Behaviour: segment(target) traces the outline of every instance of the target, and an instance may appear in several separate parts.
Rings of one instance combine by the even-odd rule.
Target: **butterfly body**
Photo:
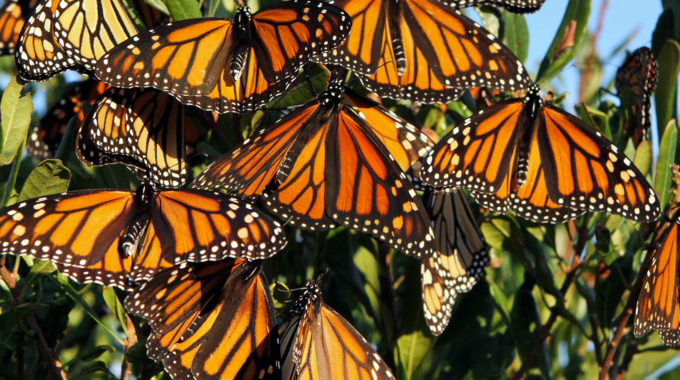
[[[143,183],[136,190],[134,198],[134,204],[133,208],[136,210],[131,222],[127,227],[125,232],[121,237],[119,244],[119,248],[120,254],[124,257],[128,257],[132,256],[136,253],[139,246],[139,242],[142,241],[151,217],[150,211],[154,200],[156,191],[151,184]]]

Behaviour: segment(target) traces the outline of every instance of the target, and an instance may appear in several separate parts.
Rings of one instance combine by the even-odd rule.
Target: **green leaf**
[[[125,310],[116,293],[115,288],[111,287],[105,287],[103,291],[103,297],[106,304],[113,313],[123,329],[126,330],[127,324],[127,315]]]
[[[648,139],[640,143],[635,152],[633,161],[636,167],[644,174],[648,172],[651,164],[652,158],[652,152],[651,143]]]
[[[517,57],[521,62],[525,62],[528,56],[529,42],[529,30],[525,19],[523,15],[517,14],[502,10],[501,12],[505,21],[505,26],[504,43]]]
[[[284,94],[271,101],[268,106],[270,108],[282,109],[305,103],[310,99],[319,94],[328,87],[330,76],[328,69],[321,65],[315,64],[310,64],[305,66],[304,72],[291,86]]]
[[[672,174],[670,168],[670,164],[674,163],[677,149],[678,135],[678,128],[675,120],[669,121],[661,138],[654,182],[654,187],[658,195],[661,209],[663,210],[669,201],[670,197],[669,190],[671,186],[672,178]]]
[[[63,165],[60,160],[52,159],[48,159],[40,163],[30,174],[26,180],[17,200],[18,202],[28,199],[65,192],[68,188],[71,178],[71,171]]]
[[[203,17],[201,11],[196,0],[165,0],[165,3],[170,14],[174,21],[178,21],[186,19]]]
[[[680,68],[680,44],[672,40],[666,40],[661,49],[658,56],[658,62],[659,80],[654,99],[655,99],[658,128],[665,126],[676,113],[675,107],[675,103],[678,73]],[[658,134],[661,135],[661,130]]]
[[[585,35],[591,8],[591,0],[571,0],[565,12],[564,16],[556,34],[540,66],[536,81],[537,83],[548,80],[555,76],[574,58],[575,54]]]
[[[13,78],[6,87],[0,102],[0,165],[6,165],[12,162],[15,157],[23,152],[18,152],[21,145],[25,141],[33,109],[33,104],[30,96],[21,94],[23,87]]]

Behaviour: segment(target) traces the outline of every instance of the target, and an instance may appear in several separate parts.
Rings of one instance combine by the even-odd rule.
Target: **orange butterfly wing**
[[[650,49],[646,47],[641,47],[628,56],[622,66],[618,68],[615,82],[618,94],[624,104],[630,104],[632,113],[635,121],[627,121],[624,125],[624,132],[628,135],[632,135],[635,143],[638,144],[643,140],[647,140],[651,122],[650,109],[651,111],[651,97],[655,91],[658,80],[658,66],[654,55]]]
[[[349,31],[349,20],[340,10],[320,3],[287,2],[276,4],[253,15],[251,25],[242,25],[252,29],[252,38],[238,38],[238,31],[231,20],[212,18],[185,20],[163,26],[141,33],[110,52],[99,62],[96,73],[99,78],[118,87],[153,87],[170,93],[183,102],[219,112],[241,112],[256,109],[283,92],[300,66],[312,57],[340,43]],[[236,54],[245,49],[242,73],[239,77],[233,77],[230,71]],[[236,20],[251,18],[246,10],[239,10]]]
[[[18,1],[12,1],[10,0],[0,7],[0,55],[5,55],[14,53],[20,35],[25,21],[26,15]]]
[[[235,379],[280,378],[275,326],[276,320],[272,300],[265,280],[258,266],[239,260],[227,260],[214,263],[187,265],[160,273],[152,280],[133,292],[125,301],[128,310],[147,319],[153,330],[146,343],[150,357],[157,361],[162,361],[166,370],[174,377]]]
[[[485,242],[463,193],[459,191],[448,193],[435,193],[428,190],[424,196],[424,203],[431,217],[435,236],[435,249],[432,257],[421,260],[421,267],[423,306],[425,319],[431,332],[435,335],[441,334],[448,325],[457,294],[469,291],[484,274],[483,268],[489,261]]]
[[[679,232],[677,220],[671,222],[660,236],[651,258],[647,272],[645,273],[636,308],[634,327],[634,336],[639,337],[652,330],[657,330],[666,345],[677,345],[680,341],[680,285],[678,267]]]
[[[323,379],[327,380],[354,379],[394,379],[393,374],[374,349],[348,321],[328,306],[324,305],[321,293],[316,283],[310,281],[304,294],[297,300],[291,313],[292,317],[279,326],[281,338],[283,375],[285,379]]]

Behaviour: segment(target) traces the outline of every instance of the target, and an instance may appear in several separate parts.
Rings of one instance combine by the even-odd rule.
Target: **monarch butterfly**
[[[95,190],[75,191],[28,200],[0,210],[0,254],[25,254],[52,261],[58,269],[79,282],[91,282],[128,289],[132,287],[132,282],[148,280],[156,271],[184,262],[213,261],[227,257],[264,258],[274,254],[286,245],[284,233],[279,224],[239,199],[202,191],[157,191],[152,184],[142,183],[135,192],[116,190]]]
[[[58,102],[50,108],[39,122],[32,128],[27,141],[26,147],[28,154],[40,158],[48,158],[54,156],[61,142],[69,121],[76,115],[80,123],[84,120],[83,107],[86,104],[93,104],[110,86],[102,82],[91,79],[75,83],[72,87],[71,86]]]
[[[187,173],[187,167],[185,149],[185,126],[196,128],[191,121],[186,107],[167,94],[153,89],[118,89],[112,88],[105,93],[91,110],[78,134],[76,144],[76,153],[81,160],[91,166],[96,166],[120,162],[148,174],[149,178],[161,186],[175,188],[184,184]]]
[[[636,146],[643,140],[647,140],[651,124],[650,115],[651,101],[651,97],[655,90],[658,80],[658,69],[656,60],[651,50],[646,47],[641,47],[628,55],[622,66],[617,70],[616,83],[617,92],[624,103],[630,104],[630,108],[635,121],[628,120],[625,124],[625,135],[632,135]]]
[[[137,33],[138,29],[127,12],[124,4],[119,0],[43,0],[37,6],[22,31],[15,57],[19,75],[26,80],[43,80],[71,68],[88,73],[93,71],[95,62],[107,51]],[[141,1],[135,3],[140,6],[148,7]]]
[[[499,6],[516,13],[536,12],[543,4],[546,0],[438,0],[444,3],[455,8],[462,8],[471,6],[486,5],[484,4]]]
[[[649,260],[649,267],[645,273],[636,308],[634,327],[634,336],[639,337],[652,330],[657,330],[666,345],[678,345],[680,341],[680,280],[678,269],[678,243],[680,242],[678,224],[680,220],[680,214],[676,212],[672,220],[665,223],[658,232],[658,237]]]
[[[437,188],[467,187],[487,207],[503,213],[510,207],[520,216],[538,222],[561,223],[587,210],[594,211],[601,210],[638,221],[652,221],[660,212],[655,192],[632,162],[611,143],[576,117],[553,106],[544,104],[537,86],[533,85],[525,97],[507,100],[485,109],[458,125],[435,146],[423,159],[422,181]]]
[[[388,367],[375,350],[348,321],[335,311],[324,304],[321,291],[315,281],[311,280],[306,285],[305,291],[294,303],[289,312],[290,318],[280,325],[279,330],[282,346],[282,370],[284,379],[324,379],[328,380],[341,379],[395,379]]]
[[[152,359],[163,363],[166,371],[175,379],[183,378],[258,379],[266,378],[281,379],[276,324],[273,302],[263,274],[258,263],[237,259],[198,264],[186,264],[160,272],[150,281],[143,284],[126,298],[125,305],[128,312],[144,317],[150,324],[152,332],[147,341],[147,352]]]
[[[312,57],[336,46],[345,39],[351,26],[350,20],[346,13],[332,6],[320,2],[306,1],[292,1],[275,4],[251,15],[248,6],[240,8],[233,19],[207,18],[184,20],[143,32],[110,51],[97,63],[96,76],[117,87],[153,87],[170,93],[184,103],[219,112],[242,112],[256,109],[284,91],[293,78],[297,70]]]
[[[36,5],[36,0],[8,0],[0,8],[0,55],[13,54],[23,26],[26,18],[31,11]]]
[[[437,335],[441,334],[447,326],[451,315],[453,304],[458,293],[468,292],[484,274],[483,268],[489,261],[484,239],[478,227],[464,193],[457,191],[447,193],[426,191],[424,195],[424,201],[426,208],[430,214],[434,228],[436,247],[432,256],[421,261],[421,267],[423,306],[425,320],[432,334]]]
[[[279,121],[218,159],[197,176],[191,187],[207,189],[222,188],[248,196],[259,195],[263,197],[267,208],[282,219],[306,229],[323,230],[332,228],[339,224],[371,234],[407,254],[421,257],[430,256],[433,237],[429,219],[420,200],[399,165],[411,154],[405,147],[416,147],[425,136],[400,125],[373,102],[345,91],[343,84],[335,79],[326,91]],[[399,152],[396,161],[390,150]]]
[[[362,80],[366,86],[380,95],[395,98],[406,98],[430,103],[445,102],[458,98],[466,88],[473,86],[485,86],[512,91],[530,86],[530,78],[519,60],[489,32],[451,7],[434,0],[337,0],[333,3],[346,11],[352,19],[353,27],[345,43],[336,49],[322,54],[318,59],[321,63],[330,63],[345,66],[361,74]]]

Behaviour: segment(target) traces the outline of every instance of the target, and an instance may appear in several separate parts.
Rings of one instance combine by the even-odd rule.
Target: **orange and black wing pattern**
[[[341,10],[320,2],[299,1],[278,3],[251,15],[247,7],[239,9],[234,19],[206,18],[179,21],[143,32],[108,53],[98,64],[96,75],[104,81],[120,87],[153,87],[170,93],[184,103],[219,112],[238,112],[254,110],[283,92],[294,78],[298,68],[312,57],[336,46],[346,37],[350,27],[350,19]]]
[[[584,211],[605,211],[638,221],[650,221],[658,216],[659,206],[655,192],[641,173],[617,147],[576,117],[542,101],[537,87],[533,87],[524,99],[513,99],[496,104],[459,124],[432,149],[423,160],[423,182],[437,188],[449,188],[464,187],[476,193],[486,193],[497,199],[486,202],[500,208],[511,206],[520,216],[539,222],[559,223]]]
[[[634,120],[628,120],[625,125],[625,133],[632,136],[635,143],[638,144],[643,140],[647,140],[651,124],[651,98],[656,88],[658,80],[658,66],[654,55],[650,49],[646,47],[641,47],[628,55],[622,66],[617,70],[616,81],[616,86],[619,96],[622,100],[624,106],[629,105]]]
[[[78,116],[78,125],[84,120],[83,108],[87,104],[93,104],[110,86],[102,82],[90,79],[85,81],[79,82],[72,86],[62,98],[48,110],[36,125],[32,128],[26,143],[26,148],[29,155],[40,158],[49,158],[54,156],[64,136],[68,123],[74,116]]]
[[[358,72],[367,87],[383,96],[439,103],[451,101],[462,95],[464,89],[473,86],[483,86],[511,91],[528,87],[531,81],[521,62],[490,33],[455,9],[435,0],[372,1],[362,0],[340,0],[333,3],[347,12],[353,20],[352,30],[345,43],[337,49],[324,54],[319,60],[325,63],[332,63],[347,66]]]
[[[111,89],[102,96],[87,116],[78,134],[76,145],[76,152],[81,160],[89,165],[94,166],[116,163],[123,163],[143,171],[154,182],[165,188],[177,188],[184,184],[187,174],[186,150],[184,135],[189,116],[186,107],[169,95],[153,89]]]
[[[489,261],[485,242],[464,194],[460,191],[446,193],[426,191],[424,197],[424,203],[431,217],[435,236],[435,249],[432,257],[421,260],[421,267],[423,306],[425,319],[431,332],[436,335],[441,334],[448,325],[451,315],[456,296],[460,293],[468,292],[484,274],[484,267]]]
[[[138,30],[127,11],[125,5],[119,0],[53,0],[39,3],[23,30],[15,56],[18,70],[21,77],[27,80],[44,80],[67,69],[74,69],[88,73],[93,72],[94,64],[110,49],[136,34]]]
[[[289,312],[290,318],[282,323],[279,328],[281,339],[283,379],[319,379],[330,380],[353,379],[362,380],[395,379],[388,367],[373,347],[348,321],[335,311],[324,304],[320,289],[314,281],[308,281],[304,294],[293,305]]]
[[[8,0],[0,8],[0,55],[6,55],[15,53],[16,46],[28,14],[35,5],[34,1],[22,0]]]
[[[381,141],[400,139],[399,130],[392,119],[392,130],[385,126],[380,139],[359,112],[352,107],[357,103],[347,104],[343,102],[344,87],[335,84],[321,96],[288,115],[275,125],[216,161],[197,177],[193,186],[199,188],[225,188],[263,197],[267,208],[283,220],[304,228],[322,230],[342,225],[373,235],[405,253],[420,257],[431,254],[432,232],[427,214],[404,172]],[[409,159],[404,152],[400,158],[406,166]]]
[[[528,13],[538,11],[545,1],[546,0],[437,0],[439,1],[453,7],[458,9],[471,6],[490,5],[501,7],[515,13]]]
[[[674,220],[667,223],[658,240],[654,243],[653,252],[649,260],[649,266],[645,274],[638,298],[635,315],[634,328],[634,334],[638,337],[656,329],[666,345],[678,345],[680,341],[680,279],[678,255],[680,241],[677,214]]]
[[[125,305],[129,312],[144,317],[153,330],[147,341],[147,350],[151,358],[163,364],[167,372],[175,379],[183,378],[240,379],[280,379],[279,351],[273,302],[266,282],[258,264],[237,260],[226,260],[218,262],[201,264],[186,264],[159,273],[154,278],[137,289],[126,298]]]

